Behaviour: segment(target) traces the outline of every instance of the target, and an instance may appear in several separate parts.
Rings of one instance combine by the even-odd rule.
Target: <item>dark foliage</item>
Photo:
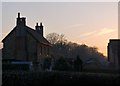
[[[77,71],[82,71],[82,61],[79,56],[77,56],[75,61],[74,62],[74,70]]]
[[[73,72],[75,73],[71,72],[57,72],[59,71],[53,72],[54,71],[50,72],[46,72],[44,71],[42,72],[3,72],[2,77],[2,86],[47,86],[45,85],[50,86],[70,86],[68,85],[77,86],[86,86],[90,85],[88,86],[94,85],[99,86],[97,85],[105,86],[112,85],[110,86],[115,86],[120,85],[120,76],[115,74],[109,74],[99,73],[101,74],[97,73],[83,73]]]
[[[51,58],[45,58],[44,60],[43,69],[49,69],[51,64]]]
[[[106,58],[102,53],[98,52],[97,48],[95,47],[90,47],[84,44],[79,44],[71,42],[68,42],[65,37],[64,35],[60,35],[56,33],[51,33],[47,35],[47,37],[48,41],[52,43],[52,47],[51,52],[52,56],[54,56],[54,59],[57,59],[62,56],[62,57],[67,58],[71,58],[69,59],[73,58],[75,60],[77,55],[78,55],[82,62],[83,65],[84,63],[83,67],[84,69],[84,67],[101,69],[103,68],[107,68],[108,66],[108,62]]]
[[[55,65],[53,69],[53,70],[66,71],[70,70],[70,67],[67,61],[62,57],[60,57],[56,62],[54,65]]]

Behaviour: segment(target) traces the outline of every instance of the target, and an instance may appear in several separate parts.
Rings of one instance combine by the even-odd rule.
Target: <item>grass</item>
[[[70,72],[60,71],[62,72],[58,71],[39,71],[35,72],[19,71],[7,71],[2,73],[3,77],[2,76],[3,85],[1,86],[42,86],[47,85],[64,86],[71,85],[75,86],[82,85],[80,86],[89,85],[116,85],[120,84],[120,76],[119,74],[103,73],[97,73],[81,72]]]

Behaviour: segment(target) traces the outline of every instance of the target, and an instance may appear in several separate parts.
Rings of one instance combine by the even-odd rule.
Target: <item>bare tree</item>
[[[54,33],[49,33],[46,37],[46,38],[51,44],[55,44],[60,43],[61,44],[65,44],[67,41],[64,35],[62,34],[58,35],[60,34]]]
[[[60,34],[62,35],[59,35],[59,41],[58,42],[62,45],[67,43],[67,41],[64,34]]]
[[[56,44],[58,42],[59,38],[59,34],[55,33],[51,33],[47,35],[46,38],[51,44]]]

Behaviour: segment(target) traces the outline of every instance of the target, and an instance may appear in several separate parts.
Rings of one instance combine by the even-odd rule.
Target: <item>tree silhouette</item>
[[[69,70],[69,66],[66,60],[64,59],[66,58],[61,57],[56,61],[55,66],[54,70],[55,69],[56,70],[65,71]]]
[[[106,58],[102,53],[98,52],[98,49],[95,47],[91,47],[84,44],[79,44],[71,42],[69,42],[66,40],[64,35],[60,36],[62,35],[55,33],[51,33],[47,35],[47,37],[48,41],[52,43],[51,54],[54,55],[54,59],[59,59],[57,58],[61,56],[65,58],[71,58],[69,59],[74,58],[72,59],[80,61],[78,60],[80,59],[82,60],[82,64],[83,64],[85,65],[82,67],[89,65],[90,68],[92,68],[92,66],[93,65],[96,65],[96,68],[104,68],[108,67],[108,62]],[[89,64],[85,64],[90,59],[96,61],[95,64],[94,63],[90,63],[92,64],[91,66]],[[76,68],[77,71],[77,66],[75,66]],[[77,58],[74,57],[78,56],[77,57]],[[53,36],[53,40],[52,38]],[[80,58],[78,58],[79,56]],[[77,64],[76,62],[75,64]],[[100,67],[97,67],[98,66]]]
[[[74,70],[77,71],[82,71],[82,65],[83,63],[79,56],[80,55],[77,55],[76,60],[74,62]]]
[[[64,35],[62,34],[58,35],[60,34],[55,33],[51,33],[47,35],[46,38],[51,44],[55,44],[60,43],[62,46],[65,42],[66,43],[67,40],[66,39]]]

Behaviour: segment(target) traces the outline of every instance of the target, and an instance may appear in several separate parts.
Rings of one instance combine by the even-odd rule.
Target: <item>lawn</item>
[[[58,86],[67,86],[69,85],[76,86],[80,85],[78,86],[93,85],[102,85],[100,86],[107,85],[112,85],[116,86],[116,85],[120,84],[120,76],[119,74],[105,73],[97,73],[81,72],[70,72],[60,71],[62,72],[58,71],[39,71],[35,72],[21,71],[5,71],[7,72],[3,72],[2,77],[2,84],[3,82],[2,86],[44,86],[48,85],[49,86],[53,85]]]

